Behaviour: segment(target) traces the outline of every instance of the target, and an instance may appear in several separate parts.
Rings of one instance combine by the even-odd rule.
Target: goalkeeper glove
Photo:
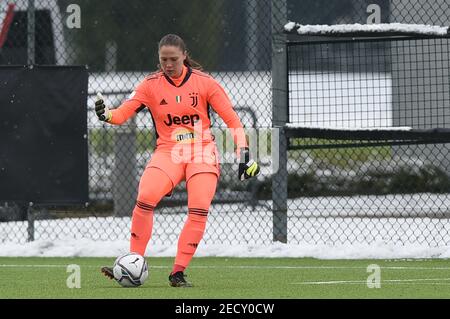
[[[259,165],[252,159],[250,159],[250,155],[248,147],[245,147],[240,149],[240,161],[238,171],[239,178],[242,182],[244,180],[258,175],[260,171]]]
[[[102,94],[98,91],[95,103],[95,111],[100,121],[104,121],[108,122],[112,117],[112,113],[109,109],[104,103],[104,100]]]

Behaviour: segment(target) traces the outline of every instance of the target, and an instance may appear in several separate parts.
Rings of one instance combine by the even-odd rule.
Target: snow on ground
[[[349,198],[306,198],[290,200],[287,207],[298,207],[288,212],[288,244],[272,241],[273,218],[270,209],[272,204],[269,200],[265,206],[258,206],[254,209],[239,204],[221,205],[212,207],[204,239],[198,249],[196,256],[259,257],[311,257],[324,259],[407,258],[450,258],[450,221],[444,212],[436,212],[436,205],[448,207],[449,199],[447,195],[428,194],[430,196],[406,195],[391,195],[390,202],[399,204],[394,207],[367,207],[368,202],[377,203],[377,196],[358,196],[349,205]],[[0,224],[0,256],[97,256],[114,257],[126,252],[129,246],[128,235],[130,224],[130,217],[91,217],[78,219],[72,218],[53,220],[35,220],[35,241],[26,243],[28,222],[12,222]],[[173,213],[164,210],[155,214],[153,237],[146,252],[146,256],[175,256],[177,239],[185,217],[184,213]],[[421,216],[414,213],[416,206],[428,207],[430,212],[429,216]],[[328,208],[322,210],[318,203]]]
[[[409,245],[399,246],[390,244],[376,243],[371,245],[363,244],[330,245],[322,244],[318,245],[304,244],[285,244],[277,242],[268,245],[244,244],[235,245],[221,244],[201,244],[198,249],[196,255],[198,257],[214,256],[219,257],[261,257],[266,258],[289,257],[310,257],[322,259],[383,259],[426,258],[450,258],[450,246],[436,247],[429,247],[425,245]],[[0,256],[7,256],[28,257],[32,256],[43,257],[115,257],[128,251],[129,242],[125,240],[117,241],[97,241],[86,239],[77,240],[73,239],[67,239],[56,242],[49,240],[40,240],[24,244],[10,243],[0,244]],[[150,257],[174,257],[176,253],[176,244],[169,245],[153,245],[147,251],[146,255]]]

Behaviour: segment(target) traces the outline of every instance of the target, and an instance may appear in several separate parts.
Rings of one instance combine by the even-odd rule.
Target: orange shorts
[[[161,169],[168,175],[172,182],[174,187],[183,180],[187,181],[195,174],[203,172],[210,172],[220,176],[220,167],[217,148],[215,143],[210,143],[206,144],[179,144],[170,147],[164,146],[158,146],[152,156],[150,161],[145,168],[154,167]]]

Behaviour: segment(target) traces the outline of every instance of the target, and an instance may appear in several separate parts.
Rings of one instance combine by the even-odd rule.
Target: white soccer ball
[[[148,277],[148,266],[147,262],[145,258],[139,254],[132,252],[118,257],[115,262],[113,267],[113,271],[114,277],[119,284],[124,287],[136,287],[142,285]]]

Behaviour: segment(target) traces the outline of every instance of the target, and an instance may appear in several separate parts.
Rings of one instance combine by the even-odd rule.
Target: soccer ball
[[[142,285],[148,277],[148,266],[147,262],[145,258],[139,254],[132,252],[118,257],[115,262],[113,268],[113,272],[115,280],[123,287],[136,287]]]

